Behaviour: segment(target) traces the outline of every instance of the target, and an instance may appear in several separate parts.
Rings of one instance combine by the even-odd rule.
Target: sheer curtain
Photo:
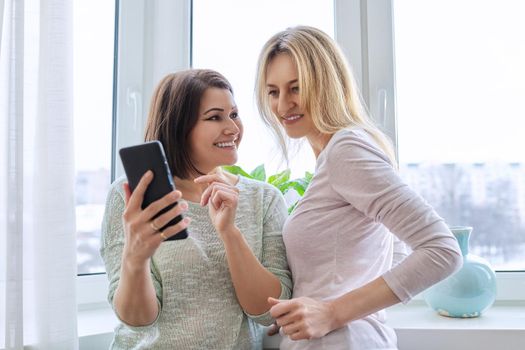
[[[3,0],[1,40],[0,59],[0,349],[22,349],[26,346],[32,349],[78,349],[76,316],[76,267],[73,148],[72,6],[72,0]]]

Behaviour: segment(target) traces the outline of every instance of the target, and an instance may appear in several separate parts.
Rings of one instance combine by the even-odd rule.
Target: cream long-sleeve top
[[[237,300],[227,264],[224,246],[210,220],[207,207],[202,207],[196,203],[188,202],[189,209],[186,215],[192,219],[188,229],[189,235],[188,239],[163,242],[151,259],[151,274],[160,308],[159,316],[152,325],[141,327],[133,327],[122,322],[116,327],[111,349],[238,349],[262,349],[263,328],[259,324],[268,325],[274,322],[268,312],[261,315],[249,315],[244,313]],[[272,186],[261,182],[240,177],[237,186],[240,190],[235,222],[257,258],[271,272],[281,280],[281,298],[288,299],[291,294],[291,277],[288,269],[282,236],[282,226],[287,216],[287,209],[281,193]],[[113,306],[113,297],[119,282],[124,238],[122,219],[125,202],[122,186],[125,179],[120,179],[113,184],[108,195],[103,223],[101,252],[109,280],[108,300]]]
[[[289,264],[293,278],[293,297],[305,296],[320,300],[330,300],[341,296],[381,276],[399,299],[405,304],[415,295],[454,272],[461,264],[461,256],[458,244],[443,220],[425,201],[405,184],[372,137],[363,129],[346,129],[336,132],[318,157],[314,176],[305,194],[285,224],[283,234]],[[395,332],[385,324],[385,310],[352,322],[320,339],[293,341],[284,335],[280,349],[316,349],[397,349]],[[394,237],[392,233],[411,248],[412,252],[400,263],[393,267]]]

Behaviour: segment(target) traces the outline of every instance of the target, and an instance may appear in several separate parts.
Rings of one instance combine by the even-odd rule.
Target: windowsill
[[[432,310],[422,300],[415,300],[406,306],[397,305],[388,309],[388,324],[394,328],[398,336],[398,345],[400,350],[424,349],[428,350],[460,347],[464,350],[474,349],[479,350],[501,348],[507,350],[522,349],[525,342],[525,302],[497,302],[479,318],[463,319],[448,318],[439,315]],[[94,308],[78,310],[78,330],[80,342],[80,350],[86,350],[96,348],[107,348],[112,338],[112,332],[118,321],[109,306],[105,304],[97,304]],[[265,349],[278,349],[280,339],[278,335],[273,337],[265,337],[264,344]]]

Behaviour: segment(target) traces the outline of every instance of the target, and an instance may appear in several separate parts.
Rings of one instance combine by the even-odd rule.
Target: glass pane
[[[75,141],[77,253],[78,274],[104,272],[104,268],[99,252],[100,230],[106,195],[110,185],[112,120],[113,62],[114,46],[115,2],[106,0],[75,0],[74,5],[74,107]]]
[[[523,20],[525,2],[511,0],[493,1],[424,0],[420,1],[394,1],[398,135],[401,172],[408,182],[434,206],[450,225],[470,225],[475,227],[470,240],[471,252],[488,260],[497,270],[525,270],[525,143],[523,123],[525,116],[523,105],[525,97],[525,24]]]
[[[238,165],[247,170],[252,170],[258,165],[264,163],[268,174],[274,174],[281,165],[274,139],[260,119],[255,105],[254,96],[255,71],[258,55],[264,43],[275,33],[295,25],[311,25],[321,29],[333,37],[334,33],[334,9],[332,0],[293,0],[282,1],[278,0],[258,1],[228,0],[223,1],[207,0],[193,0],[193,42],[192,51],[193,67],[214,69],[225,75],[233,85],[235,96],[244,125],[244,135],[239,150],[239,160]],[[292,176],[302,177],[305,171],[314,171],[315,160],[310,147],[302,147],[297,155],[292,158],[290,165]]]

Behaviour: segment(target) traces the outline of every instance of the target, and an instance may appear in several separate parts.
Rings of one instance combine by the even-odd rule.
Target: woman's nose
[[[288,112],[293,106],[293,101],[291,100],[289,95],[285,93],[281,93],[279,96],[278,100],[277,111],[280,117],[285,116]]]
[[[227,123],[228,123],[226,128],[225,129],[225,133],[234,135],[239,133],[240,131],[240,129],[235,120],[231,119],[229,119]]]

